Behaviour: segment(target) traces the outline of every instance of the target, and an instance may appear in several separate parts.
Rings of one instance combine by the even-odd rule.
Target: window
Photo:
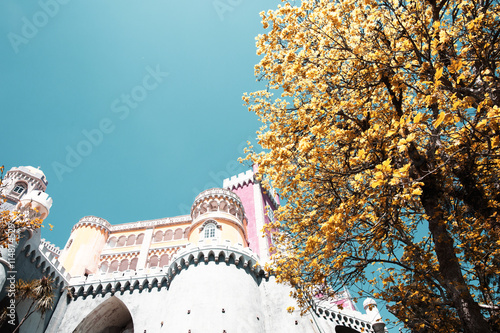
[[[101,264],[100,268],[100,272],[102,273],[106,273],[108,271],[108,267],[109,265],[107,261],[105,261]]]
[[[111,237],[113,238],[110,238],[108,242],[108,246],[109,248],[113,248],[115,247],[117,243],[117,238],[115,237]]]
[[[134,270],[138,269],[137,268],[138,258],[136,258],[138,257],[134,258],[131,260],[129,269]]]
[[[211,223],[209,224],[207,224],[204,229],[204,238],[214,238],[215,236],[215,228],[216,230],[215,224]]]
[[[136,245],[139,245],[143,243],[144,238],[144,234],[139,234],[136,240]]]
[[[124,271],[128,269],[129,263],[128,259],[125,259],[121,261],[119,266],[118,270],[123,272]]]
[[[159,267],[160,266],[161,267],[167,266],[169,263],[169,258],[168,254],[163,254],[160,259]]]
[[[181,239],[183,236],[183,230],[179,228],[179,229],[176,230],[174,234],[174,240]]]
[[[135,235],[130,235],[127,239],[126,246],[133,246],[135,243],[136,238]]]
[[[164,240],[167,241],[168,241],[172,240],[173,236],[173,234],[172,230],[167,230],[165,233]]]
[[[118,260],[113,260],[115,261],[112,261],[109,267],[108,272],[114,272],[118,270],[119,263]]]
[[[13,192],[19,195],[23,193],[26,189],[25,185],[20,183],[19,183],[17,184],[16,184],[13,190]]]
[[[154,268],[158,266],[159,262],[158,256],[155,255],[150,258],[149,266],[150,268]]]
[[[120,247],[124,246],[126,242],[127,237],[125,236],[121,236],[118,240],[117,246]]]
[[[163,230],[162,232],[161,230],[156,232],[154,238],[154,242],[161,242],[163,239]]]

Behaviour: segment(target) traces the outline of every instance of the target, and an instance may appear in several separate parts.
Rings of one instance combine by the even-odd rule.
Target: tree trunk
[[[446,227],[444,214],[442,208],[442,201],[439,194],[439,180],[434,176],[430,176],[425,180],[421,200],[422,204],[428,217],[429,228],[435,245],[435,250],[439,266],[439,270],[443,283],[448,295],[451,299],[461,321],[465,332],[468,333],[477,333],[475,332],[487,333],[492,332],[487,322],[481,313],[479,305],[474,301],[463,277],[460,264],[454,250],[453,240]]]

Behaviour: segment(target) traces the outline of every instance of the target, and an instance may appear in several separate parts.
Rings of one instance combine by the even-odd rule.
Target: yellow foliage
[[[434,332],[488,332],[499,329],[499,311],[480,309],[479,304],[497,306],[500,301],[495,282],[500,269],[500,176],[500,73],[499,2],[457,0],[438,3],[434,1],[397,1],[305,0],[300,3],[285,1],[278,9],[261,14],[266,33],[257,37],[257,53],[263,57],[255,69],[256,76],[268,82],[268,90],[245,94],[243,99],[264,125],[258,132],[259,143],[265,151],[258,153],[250,152],[246,158],[257,164],[284,199],[285,205],[275,214],[277,221],[268,227],[276,232],[276,250],[271,267],[279,280],[302,288],[296,295],[301,305],[307,307],[307,296],[320,285],[330,285],[340,280],[349,283],[373,282],[378,296],[386,299],[396,316],[410,329]],[[376,277],[368,276],[372,264],[381,269]]]

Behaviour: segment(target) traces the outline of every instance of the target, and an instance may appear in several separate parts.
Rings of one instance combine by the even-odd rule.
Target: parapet
[[[232,176],[231,178],[227,178],[223,180],[223,188],[231,190],[235,189],[239,187],[243,187],[244,185],[253,184],[254,182],[254,174],[252,170],[248,170],[247,172],[241,173],[236,176]]]
[[[41,252],[48,256],[51,254],[52,254],[57,257],[59,256],[61,252],[60,248],[48,241],[47,241],[43,238],[42,237],[40,244],[40,248]]]
[[[108,221],[99,217],[93,216],[86,216],[82,218],[81,218],[78,223],[76,223],[72,229],[72,232],[78,228],[85,226],[93,226],[97,229],[102,229],[106,234],[110,234],[111,225]]]
[[[7,172],[6,177],[9,176],[15,179],[30,180],[35,180],[37,179],[41,181],[41,185],[43,192],[47,188],[48,182],[46,178],[44,173],[39,169],[35,168],[31,166],[20,166],[18,167],[13,167]]]
[[[23,196],[21,200],[20,199],[21,204],[32,201],[38,203],[47,209],[47,216],[53,203],[52,197],[51,199],[48,194],[44,192],[38,190],[34,190]]]
[[[220,188],[213,188],[202,192],[197,196],[191,210],[191,214],[193,221],[198,220],[201,215],[212,212],[217,212],[228,213],[237,218],[242,226],[245,218],[244,208],[240,199],[235,193],[229,190]]]

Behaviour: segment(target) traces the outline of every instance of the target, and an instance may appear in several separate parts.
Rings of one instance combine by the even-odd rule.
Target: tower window
[[[216,230],[215,224],[211,223],[209,224],[207,224],[204,229],[204,238],[214,238],[215,236],[215,228]]]
[[[14,192],[20,195],[21,194],[26,190],[26,187],[22,184],[16,184],[13,190],[13,192]]]

